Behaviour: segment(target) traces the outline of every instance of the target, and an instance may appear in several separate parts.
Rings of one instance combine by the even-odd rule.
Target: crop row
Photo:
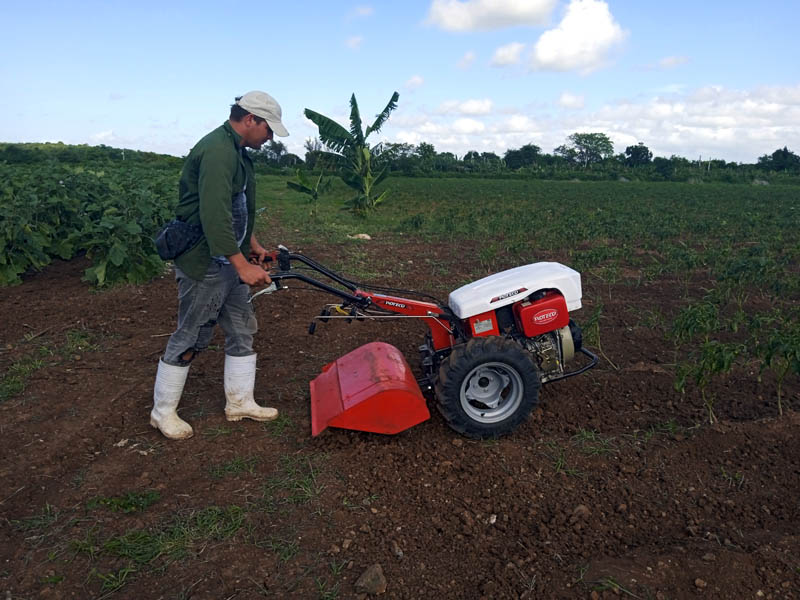
[[[46,166],[0,165],[0,286],[20,283],[20,275],[28,271],[41,269],[55,258],[66,260],[83,253],[93,262],[85,273],[85,280],[99,287],[119,282],[137,283],[147,281],[163,269],[163,264],[156,253],[152,240],[153,234],[163,222],[171,217],[176,197],[177,175],[144,167],[109,169],[99,172],[53,164]]]
[[[782,411],[784,379],[800,372],[800,212],[797,187],[784,186],[706,185],[605,182],[544,182],[538,181],[389,179],[392,193],[384,206],[366,221],[349,218],[335,209],[339,199],[335,189],[329,198],[319,201],[312,216],[301,224],[302,199],[287,194],[279,209],[286,226],[314,237],[322,231],[399,235],[453,244],[473,258],[472,277],[539,260],[560,260],[583,273],[595,312],[585,330],[599,324],[604,296],[616,294],[620,286],[646,287],[651,283],[670,292],[673,299],[659,306],[666,311],[658,316],[666,347],[674,351],[675,387],[680,392],[694,391],[704,401],[712,420],[715,391],[734,369],[760,377],[769,371],[777,389],[778,412]],[[648,309],[642,305],[635,307],[640,314]]]

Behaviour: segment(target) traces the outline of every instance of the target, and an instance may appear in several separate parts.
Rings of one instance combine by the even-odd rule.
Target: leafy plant
[[[684,365],[679,371],[675,386],[678,391],[684,392],[687,378],[692,378],[700,391],[703,402],[707,410],[710,424],[716,423],[717,419],[713,409],[715,399],[714,395],[707,392],[707,387],[715,376],[729,373],[737,357],[744,352],[745,348],[743,344],[733,343],[723,343],[716,340],[710,340],[703,343],[699,352],[695,353],[690,362]]]
[[[709,300],[688,306],[681,310],[674,320],[671,330],[671,335],[677,344],[688,342],[699,336],[707,343],[712,333],[720,328],[719,306]]]
[[[123,169],[119,167],[94,172],[78,167],[67,167],[56,163],[45,170],[24,165],[0,165],[0,230],[0,286],[20,283],[20,275],[30,270],[39,270],[56,258],[67,260],[83,252],[94,263],[86,270],[85,279],[101,288],[119,282],[142,283],[161,272],[163,264],[157,255],[151,238],[160,225],[171,216],[175,199],[174,188],[178,173],[169,174],[140,167]]]
[[[371,148],[365,139],[372,133],[379,131],[397,105],[399,94],[395,91],[386,107],[377,116],[373,124],[362,131],[362,122],[355,94],[351,95],[350,129],[348,130],[328,117],[307,108],[303,114],[319,128],[319,138],[330,151],[321,153],[337,167],[339,177],[350,187],[356,191],[356,195],[345,203],[354,213],[363,215],[375,209],[386,197],[387,190],[375,197],[374,187],[388,175],[387,165],[377,166],[381,150],[381,146]]]
[[[779,415],[783,416],[782,401],[782,389],[785,378],[790,371],[800,375],[800,327],[797,322],[792,322],[782,319],[769,332],[765,343],[760,344],[759,349],[761,360],[760,373],[769,368],[775,374],[777,382],[777,401]]]
[[[296,172],[297,181],[288,181],[287,186],[291,189],[300,192],[309,196],[309,201],[313,203],[312,215],[317,216],[318,212],[318,204],[319,196],[326,193],[330,190],[332,180],[328,179],[324,179],[324,172],[322,169],[314,181],[303,169],[297,169]]]
[[[588,343],[596,347],[598,351],[616,371],[620,369],[605,353],[602,348],[600,340],[600,321],[603,310],[603,305],[599,304],[592,314],[587,320],[584,325],[584,334]]]

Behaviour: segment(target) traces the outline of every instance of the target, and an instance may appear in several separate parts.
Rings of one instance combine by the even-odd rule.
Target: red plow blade
[[[316,436],[329,426],[385,434],[396,434],[430,418],[425,400],[408,364],[400,351],[392,345],[381,342],[373,342],[358,348],[323,367],[323,372],[310,383],[312,436]]]

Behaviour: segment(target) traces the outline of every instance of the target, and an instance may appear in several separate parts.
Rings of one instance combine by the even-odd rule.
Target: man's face
[[[265,120],[257,121],[253,114],[245,117],[247,129],[246,133],[243,137],[245,142],[245,146],[257,150],[265,143],[273,138],[273,132]]]

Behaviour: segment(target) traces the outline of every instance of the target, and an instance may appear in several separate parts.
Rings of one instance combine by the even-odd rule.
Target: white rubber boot
[[[150,417],[150,424],[161,431],[168,439],[186,439],[193,435],[192,427],[178,416],[176,410],[178,406],[190,366],[175,366],[167,364],[160,360],[154,390],[154,405]]]
[[[225,356],[224,373],[224,387],[226,398],[225,414],[228,421],[238,421],[245,418],[263,422],[275,420],[279,414],[276,409],[259,406],[254,399],[254,391],[257,354],[243,357]]]

